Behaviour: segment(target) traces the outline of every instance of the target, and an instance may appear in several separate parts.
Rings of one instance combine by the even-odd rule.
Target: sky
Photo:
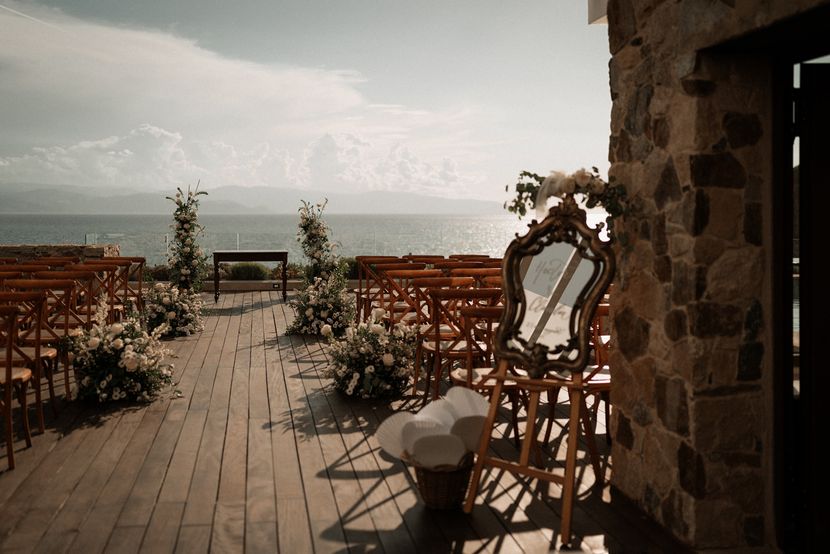
[[[228,185],[284,187],[347,192],[394,190],[444,196],[505,200],[505,189],[523,169],[540,173],[594,166],[606,171],[610,114],[607,26],[587,24],[587,1],[419,0],[0,0],[0,187],[10,183],[97,186],[145,191],[166,190],[198,181],[207,189]]]

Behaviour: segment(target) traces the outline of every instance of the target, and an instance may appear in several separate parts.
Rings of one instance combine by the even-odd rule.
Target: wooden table
[[[256,262],[269,261],[282,263],[282,290],[284,302],[287,298],[287,251],[275,250],[219,250],[213,252],[214,278],[214,284],[215,300],[217,302],[220,294],[219,285],[219,262],[225,262],[251,261]]]

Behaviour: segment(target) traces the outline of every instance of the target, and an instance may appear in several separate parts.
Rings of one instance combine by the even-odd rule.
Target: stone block
[[[654,192],[653,198],[658,209],[662,211],[668,202],[679,200],[681,196],[680,185],[672,158],[668,157],[665,162]]]
[[[763,398],[760,392],[724,392],[722,396],[706,396],[699,394],[695,395],[692,416],[693,422],[692,429],[693,439],[696,449],[708,457],[733,453],[744,454],[756,453],[760,443],[762,431],[765,423]]]
[[[711,236],[701,236],[696,238],[694,248],[694,259],[696,263],[706,266],[713,264],[722,254],[725,250],[725,246],[722,240]]]
[[[741,219],[740,215],[743,211],[742,195],[740,191],[721,189],[711,189],[707,191],[710,199],[710,211],[708,224],[703,233],[714,237],[730,241],[738,240],[741,227]]]
[[[727,112],[723,118],[722,125],[731,148],[738,148],[757,144],[763,133],[760,117],[756,114],[750,114],[731,112]]]
[[[668,430],[683,436],[689,436],[689,411],[685,381],[679,378],[669,378],[659,375],[655,378],[655,387],[657,410],[657,415]]]
[[[741,310],[736,306],[729,304],[721,304],[713,302],[696,302],[689,304],[687,309],[689,320],[690,330],[693,335],[700,338],[723,337],[735,336],[742,328],[742,317]]]
[[[619,349],[629,361],[633,360],[645,353],[648,347],[650,326],[651,327],[650,323],[639,317],[630,306],[627,306],[615,314],[614,321],[614,327],[617,332],[617,345]]]
[[[707,299],[717,302],[734,302],[740,300],[748,300],[758,296],[761,291],[762,279],[761,254],[760,249],[753,247],[743,247],[745,248],[731,249],[727,250],[712,264],[707,273]]]
[[[668,339],[672,341],[676,341],[688,335],[688,328],[686,312],[680,309],[672,309],[666,316],[664,320],[664,331]]]
[[[705,497],[706,493],[706,469],[703,456],[685,442],[681,442],[677,451],[677,464],[679,481],[681,486],[684,490],[695,498],[699,499]]]
[[[729,152],[692,155],[690,160],[691,168],[692,184],[697,187],[743,188],[747,180],[746,171],[739,161]]]

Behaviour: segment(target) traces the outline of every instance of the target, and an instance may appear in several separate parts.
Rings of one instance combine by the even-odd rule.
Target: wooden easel
[[[549,216],[540,223],[534,222],[525,236],[518,236],[507,249],[503,271],[505,291],[505,311],[500,322],[494,349],[499,362],[496,371],[487,378],[496,380],[464,510],[468,513],[472,511],[484,467],[491,467],[516,474],[562,485],[562,517],[561,536],[563,544],[570,544],[579,431],[582,423],[590,458],[597,480],[603,480],[591,417],[585,401],[585,384],[583,372],[587,366],[593,313],[613,278],[615,261],[609,244],[601,241],[597,230],[587,227],[584,211],[577,206],[572,196],[568,196],[558,205],[551,208]],[[567,445],[564,474],[544,469],[537,437],[537,416],[541,393],[555,389],[568,389],[570,403]],[[527,392],[527,423],[517,461],[496,457],[489,452],[502,391],[506,380],[517,383],[519,389]],[[539,255],[543,250],[559,243],[571,244],[575,251],[549,275],[551,287],[543,296],[549,300],[539,320],[529,320],[535,327],[526,339],[522,334],[522,325],[528,313],[524,281],[528,257]],[[583,272],[584,284],[576,283],[581,289],[573,302],[569,326],[570,336],[562,346],[540,344],[536,341],[551,312],[555,309],[579,263],[575,256],[593,263],[593,272],[588,278]],[[518,376],[508,370],[512,363],[526,370],[529,376]],[[561,378],[556,372],[571,376]]]

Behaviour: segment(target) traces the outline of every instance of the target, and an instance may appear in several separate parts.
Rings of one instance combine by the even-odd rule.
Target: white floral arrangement
[[[329,230],[322,217],[327,202],[315,204],[303,201],[302,206],[299,210],[298,240],[306,257],[311,261],[306,269],[303,284],[289,304],[294,309],[296,317],[287,330],[287,334],[307,334],[320,335],[324,326],[329,326],[334,336],[342,336],[354,316],[354,301],[347,291],[347,282],[345,276],[345,265],[335,251],[335,246],[329,241]]]
[[[371,321],[348,326],[343,339],[334,339],[331,327],[324,326],[321,332],[331,340],[329,352],[331,363],[324,374],[333,380],[335,388],[350,396],[368,399],[399,399],[408,386],[413,367],[416,343],[415,328],[399,323],[389,331],[384,323],[386,312],[378,308],[373,311]]]
[[[342,336],[354,317],[354,301],[346,289],[345,278],[340,273],[328,279],[316,278],[314,282],[299,290],[290,303],[297,313],[295,318],[287,330],[287,334],[299,334],[322,335],[324,327],[328,326],[334,336]]]
[[[164,388],[173,384],[172,365],[162,362],[169,353],[159,338],[166,330],[164,324],[150,333],[143,328],[139,319],[132,315],[121,322],[107,324],[107,303],[104,298],[98,305],[92,328],[88,331],[79,328],[72,332],[65,343],[76,373],[79,385],[78,397],[102,403],[121,400],[134,401],[150,401]]]
[[[522,170],[515,186],[516,197],[509,203],[505,203],[505,208],[512,213],[516,213],[521,217],[527,214],[528,210],[536,209],[538,219],[543,219],[546,212],[546,202],[549,197],[558,197],[583,195],[586,208],[602,207],[608,214],[608,223],[609,231],[613,231],[613,219],[628,212],[629,206],[626,187],[621,184],[605,182],[599,175],[597,167],[593,167],[590,171],[583,168],[569,174],[559,171],[553,171],[546,177]]]
[[[202,315],[202,301],[199,293],[182,289],[166,283],[156,283],[146,294],[144,315],[148,329],[152,331],[162,326],[167,326],[161,336],[165,337],[174,336],[187,336],[203,330],[204,326]]]
[[[196,188],[193,192],[188,188],[187,194],[178,188],[175,197],[166,197],[175,203],[176,207],[173,215],[174,223],[170,226],[174,231],[174,238],[170,251],[168,261],[170,268],[170,281],[180,288],[187,290],[200,291],[207,269],[207,257],[197,242],[198,237],[203,233],[204,229],[198,222],[198,212],[199,196],[208,194],[203,191],[198,191],[198,183]]]

